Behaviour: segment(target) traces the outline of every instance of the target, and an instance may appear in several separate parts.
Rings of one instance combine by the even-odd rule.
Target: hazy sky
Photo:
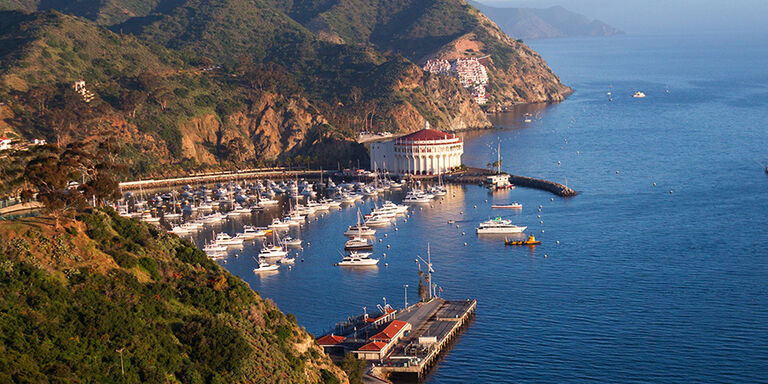
[[[571,10],[602,21],[631,33],[684,32],[757,31],[764,32],[768,31],[768,0],[476,0],[487,5],[515,7],[534,7],[538,8],[559,5]]]

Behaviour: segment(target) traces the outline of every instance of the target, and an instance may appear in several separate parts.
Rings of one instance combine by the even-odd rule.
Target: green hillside
[[[222,269],[192,244],[137,221],[122,218],[112,210],[81,213],[77,219],[56,230],[45,218],[0,222],[0,235],[5,240],[0,247],[0,370],[0,382],[101,382],[232,383],[236,382],[293,383],[346,382],[346,377],[315,345],[311,336],[298,327],[292,315],[285,316],[270,301],[262,299],[241,280]]]

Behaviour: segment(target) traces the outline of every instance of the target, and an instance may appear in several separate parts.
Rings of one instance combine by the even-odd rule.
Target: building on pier
[[[461,157],[463,153],[463,140],[454,134],[446,133],[430,129],[428,121],[423,129],[390,141],[372,143],[370,149],[371,169],[401,175],[433,175],[444,174],[462,165]]]

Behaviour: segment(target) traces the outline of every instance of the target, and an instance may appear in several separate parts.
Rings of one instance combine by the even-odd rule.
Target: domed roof
[[[401,137],[399,140],[404,141],[425,141],[444,140],[449,139],[456,138],[456,134],[450,134],[427,128],[420,130]]]

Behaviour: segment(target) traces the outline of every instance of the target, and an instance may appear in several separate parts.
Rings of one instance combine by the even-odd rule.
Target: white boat
[[[215,239],[215,244],[220,245],[229,246],[242,245],[245,239],[241,237],[232,237],[226,233],[218,233]]]
[[[289,236],[288,236],[283,239],[283,244],[288,247],[301,247],[302,243],[302,240],[297,238],[293,238]]]
[[[349,226],[348,229],[343,234],[348,237],[359,236],[375,236],[376,230],[367,226],[363,224],[353,226]]]
[[[365,253],[351,252],[350,254],[343,257],[341,262],[336,265],[341,266],[371,266],[376,265],[380,259],[370,258],[371,253]]]
[[[159,223],[160,221],[160,217],[154,217],[149,213],[144,213],[140,218],[140,220],[148,223]]]
[[[522,226],[518,226],[511,224],[511,220],[505,220],[498,217],[481,223],[476,230],[476,234],[506,234],[521,233],[528,227]]]
[[[275,271],[279,269],[279,266],[275,264],[271,264],[264,262],[259,262],[259,263],[258,267],[253,269],[254,274],[255,273],[259,273],[266,272]]]
[[[257,228],[250,225],[245,225],[241,234],[246,240],[251,240],[256,238],[260,236],[259,232],[260,232]],[[265,234],[263,233],[260,235],[262,236]]]
[[[275,200],[268,197],[261,196],[259,199],[259,204],[263,206],[269,206],[278,204],[280,202],[277,200]]]
[[[251,208],[247,207],[243,207],[239,205],[235,205],[234,210],[233,208],[232,212],[236,212],[240,214],[246,214],[251,213]]]
[[[276,230],[284,230],[289,229],[290,225],[290,223],[289,222],[281,221],[281,220],[277,218],[276,217],[268,227],[271,229]]]
[[[286,256],[278,260],[278,263],[283,264],[295,264],[295,258],[290,258]]]
[[[358,208],[357,215],[357,224],[354,226],[349,226],[347,230],[345,231],[344,235],[348,237],[356,237],[371,236],[375,235],[376,230],[371,228],[364,224],[361,224],[361,218],[360,211]]]
[[[219,245],[214,242],[209,243],[204,246],[203,250],[204,252],[209,253],[225,252],[227,251],[227,247],[223,245]]]
[[[633,94],[633,98],[642,98],[646,97],[645,93],[641,91],[637,91],[637,92]]]
[[[276,245],[269,246],[265,246],[259,253],[259,258],[281,258],[287,256],[287,251],[284,250],[283,247]]]
[[[506,204],[493,204],[492,207],[494,209],[522,209],[522,207],[523,207],[521,203],[513,202],[514,203]]]
[[[420,190],[410,190],[403,200],[404,203],[416,203],[414,204],[423,203],[427,203],[431,202],[435,195],[428,194]]]
[[[392,218],[381,215],[375,215],[365,221],[365,225],[369,227],[382,227],[389,226],[392,222]]]
[[[373,241],[369,239],[357,236],[356,236],[346,241],[345,246],[345,250],[371,250],[373,247]]]
[[[173,233],[179,235],[186,235],[190,234],[195,231],[194,230],[190,228],[186,228],[181,226],[174,226],[169,232],[169,233]]]

